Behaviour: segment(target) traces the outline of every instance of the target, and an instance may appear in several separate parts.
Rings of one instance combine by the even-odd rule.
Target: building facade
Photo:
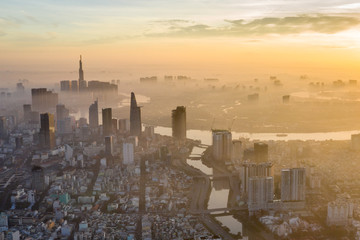
[[[98,102],[97,100],[92,104],[90,105],[89,110],[89,124],[90,128],[97,128],[99,125],[98,107]]]
[[[240,170],[241,188],[242,193],[247,193],[249,189],[249,184],[250,178],[259,177],[273,177],[273,167],[271,163],[252,163],[248,162],[250,163],[243,163]]]
[[[259,163],[268,162],[268,145],[266,143],[260,142],[256,142],[258,143],[254,143],[254,152],[255,162]]]
[[[214,130],[212,131],[212,135],[213,145],[212,143],[213,151],[213,159],[216,161],[229,161],[231,160],[232,146],[232,135],[230,131],[224,130]]]
[[[41,149],[45,149],[49,150],[54,149],[56,144],[55,140],[55,126],[54,115],[49,113],[45,113],[40,115],[40,123],[41,125],[39,135],[39,141]]]
[[[305,201],[306,178],[305,169],[306,168],[293,168],[291,169],[283,169],[281,172],[281,200],[284,201]]]
[[[186,108],[183,106],[178,106],[176,109],[172,110],[172,135],[175,139],[182,140],[186,139]]]
[[[112,109],[110,108],[105,108],[107,109],[102,109],[102,113],[103,129],[103,134],[104,136],[108,136],[112,134]]]
[[[124,143],[123,144],[123,164],[129,165],[127,164],[133,164],[134,162],[134,145],[135,144],[126,142]]]
[[[274,185],[273,177],[250,177],[249,180],[248,202],[248,207],[250,214],[255,211],[262,210],[268,210],[268,204],[272,202],[274,197],[274,189],[273,185]]]
[[[136,97],[135,99],[135,95],[132,91],[131,96],[130,115],[130,134],[136,136],[140,136],[142,131],[141,120],[141,109],[137,104]]]

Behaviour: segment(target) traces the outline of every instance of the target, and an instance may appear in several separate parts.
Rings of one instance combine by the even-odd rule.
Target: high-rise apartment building
[[[273,201],[274,193],[274,187],[273,177],[251,177],[249,180],[248,202],[248,204],[249,212],[261,210],[267,210],[268,208],[268,203],[272,202]]]
[[[328,203],[327,214],[327,225],[330,226],[346,226],[351,224],[353,220],[354,214],[355,205],[353,201],[353,200],[343,197],[345,196],[341,196],[334,201]]]
[[[241,188],[241,189],[243,193],[247,193],[249,188],[249,179],[255,177],[272,177],[273,175],[273,171],[272,164],[270,163],[243,163],[240,170]]]
[[[230,131],[224,130],[213,130],[212,133],[213,145],[212,143],[213,151],[213,159],[216,161],[227,161],[231,160],[232,146],[232,135]]]
[[[291,169],[283,169],[281,172],[281,200],[284,201],[305,201],[306,176],[305,172],[305,168],[293,168]]]

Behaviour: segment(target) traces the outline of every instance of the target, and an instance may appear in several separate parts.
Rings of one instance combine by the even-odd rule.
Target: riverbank
[[[234,139],[245,138],[250,140],[271,141],[292,141],[290,140],[299,141],[317,141],[336,140],[340,140],[342,141],[347,140],[351,140],[351,135],[360,133],[360,130],[354,130],[352,131],[326,132],[302,133],[282,133],[282,136],[278,136],[279,133],[260,133],[238,132],[232,131],[232,138]],[[212,132],[209,130],[187,130],[187,138],[195,140],[201,140],[201,143],[207,145],[212,145]],[[156,126],[154,132],[162,135],[172,136],[172,131],[171,127]]]

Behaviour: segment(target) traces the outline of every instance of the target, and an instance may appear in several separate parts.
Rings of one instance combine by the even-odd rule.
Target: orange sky
[[[247,73],[283,72],[297,74],[316,73],[326,76],[360,78],[360,22],[359,15],[360,5],[349,1],[333,1],[322,3],[308,0],[301,3],[297,1],[277,1],[271,0],[255,3],[251,1],[238,2],[230,0],[222,1],[185,1],[181,4],[176,1],[154,1],[150,7],[146,1],[136,0],[130,4],[125,1],[91,1],[74,3],[70,1],[59,2],[51,1],[44,5],[40,0],[25,1],[5,1],[0,2],[0,73],[6,71],[77,71],[78,55],[83,54],[85,71],[134,71],[153,70],[153,74],[172,72],[180,70],[197,71]]]

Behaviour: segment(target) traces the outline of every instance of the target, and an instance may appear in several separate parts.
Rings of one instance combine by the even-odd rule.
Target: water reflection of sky
[[[351,139],[351,134],[357,133],[360,131],[344,131],[340,132],[314,133],[288,133],[285,137],[280,137],[275,133],[257,133],[253,134],[247,133],[233,133],[233,139],[241,137],[246,137],[251,139],[268,140],[317,140],[319,141],[332,139],[335,140],[347,140]],[[231,190],[224,188],[217,191],[212,185],[212,189],[208,203],[208,209],[222,208],[227,207],[229,192]],[[229,229],[230,233],[235,234],[242,231],[242,224],[232,216],[223,216],[221,217],[216,217],[216,219]],[[191,130],[187,130],[187,137],[191,139],[201,140],[202,144],[211,145],[212,143],[212,136],[211,131]],[[192,166],[199,169],[205,173],[211,175],[213,172],[212,168],[207,167],[199,160],[192,160],[188,159],[187,163]],[[155,133],[170,136],[172,135],[172,130],[168,127],[155,127]],[[203,148],[194,147],[191,155],[197,156],[202,153],[205,149]]]
[[[203,172],[208,175],[212,175],[213,171],[211,170],[213,169],[208,167],[203,164],[202,164],[201,160],[195,160],[187,159],[187,162],[189,165],[201,170]]]
[[[243,233],[242,228],[242,223],[238,221],[232,216],[220,216],[215,218],[222,223],[225,226],[229,228],[230,232],[231,233],[235,235],[239,233],[240,231],[241,235]]]
[[[213,187],[209,198],[208,207],[208,209],[222,208],[226,208],[227,206],[228,199],[229,193],[229,189],[216,190]]]
[[[263,141],[278,140],[286,140],[284,141],[293,140],[301,140],[305,141],[310,140],[320,141],[331,140],[350,140],[352,134],[356,134],[360,132],[358,129],[353,131],[326,132],[304,133],[286,133],[285,132],[286,136],[276,136],[280,133],[244,133],[232,132],[232,139],[244,138],[248,138],[251,140],[259,140]],[[212,136],[211,131],[197,130],[187,130],[187,137],[191,139],[200,140],[203,144],[210,145],[212,144]],[[154,132],[164,135],[171,136],[172,132],[171,133],[171,128],[167,127],[156,127]]]
[[[325,91],[315,92],[301,91],[303,92],[299,92],[291,93],[292,98],[293,97],[307,99],[313,99],[331,101],[329,100],[334,100],[346,102],[352,101],[350,102],[356,101],[356,102],[360,101],[360,99],[356,97],[350,98],[349,97],[349,91]],[[360,93],[355,91],[350,92],[358,96]]]
[[[202,154],[206,149],[204,148],[197,147],[195,146],[192,150],[191,155],[197,156]]]

